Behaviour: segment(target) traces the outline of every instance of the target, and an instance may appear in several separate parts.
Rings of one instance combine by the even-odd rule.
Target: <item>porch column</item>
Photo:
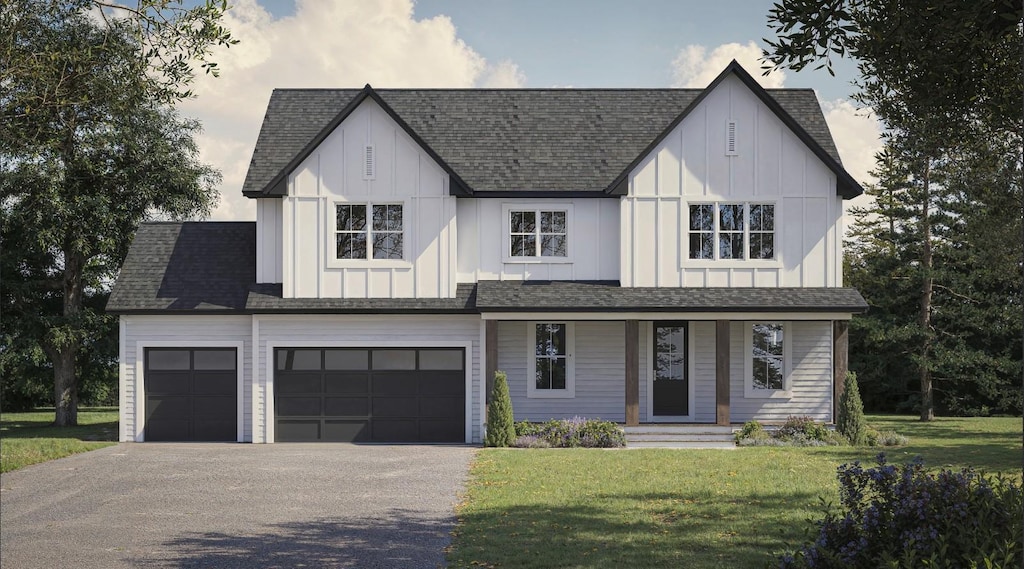
[[[730,426],[730,320],[717,320],[716,325],[716,421],[718,425]]]
[[[639,320],[626,320],[625,325],[625,420],[627,426],[635,426],[639,424]]]
[[[484,372],[485,374],[485,402],[489,403],[493,389],[495,373],[497,369],[498,343],[498,321],[494,320],[485,320],[485,342],[484,351],[486,363]]]
[[[845,378],[848,371],[848,334],[849,322],[845,320],[837,320],[833,322],[833,371],[834,375],[833,380],[833,422],[835,422],[838,412],[840,398],[843,394]]]

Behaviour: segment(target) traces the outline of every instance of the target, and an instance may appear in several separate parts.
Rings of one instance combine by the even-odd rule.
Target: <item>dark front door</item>
[[[145,414],[144,437],[145,441],[237,441],[237,356],[235,348],[146,348],[145,353]]]
[[[689,414],[687,363],[687,328],[685,322],[655,322],[654,327],[654,349],[653,412],[654,416],[685,416]]]
[[[275,399],[275,440],[282,442],[315,441],[350,442],[465,442],[465,354],[462,348],[327,348],[282,348],[275,351],[274,395]]]

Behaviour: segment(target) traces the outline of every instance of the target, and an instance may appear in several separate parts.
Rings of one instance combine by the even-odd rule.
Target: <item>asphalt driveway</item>
[[[277,444],[273,445],[152,443],[118,445],[5,474],[0,479],[0,558],[5,569],[66,567],[106,569],[126,567],[211,568],[381,567],[432,568],[444,565],[444,553],[455,521],[453,507],[465,482],[474,448],[465,446],[362,446],[342,444]]]

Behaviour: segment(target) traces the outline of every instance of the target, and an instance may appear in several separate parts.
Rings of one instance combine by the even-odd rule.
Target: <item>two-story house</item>
[[[846,368],[847,322],[867,305],[856,291],[842,286],[842,201],[863,192],[843,167],[813,91],[802,89],[765,90],[734,61],[705,89],[381,89],[277,90],[272,94],[243,190],[256,204],[257,222],[146,223],[140,227],[107,308],[120,316],[120,440],[481,442],[487,397],[496,370],[506,371],[517,421],[582,416],[627,424],[776,422],[795,414],[830,422]]]

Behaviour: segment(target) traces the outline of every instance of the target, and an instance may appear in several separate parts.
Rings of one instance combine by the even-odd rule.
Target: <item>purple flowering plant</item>
[[[884,454],[879,454],[873,467],[865,468],[858,461],[838,467],[840,507],[824,504],[824,518],[816,522],[817,536],[797,551],[781,558],[777,566],[785,569],[864,568],[929,568],[1020,567],[1024,558],[1024,501],[1020,484],[1000,476],[988,477],[970,469],[955,471],[943,469],[934,474],[927,472],[919,458],[904,465],[888,464]]]

